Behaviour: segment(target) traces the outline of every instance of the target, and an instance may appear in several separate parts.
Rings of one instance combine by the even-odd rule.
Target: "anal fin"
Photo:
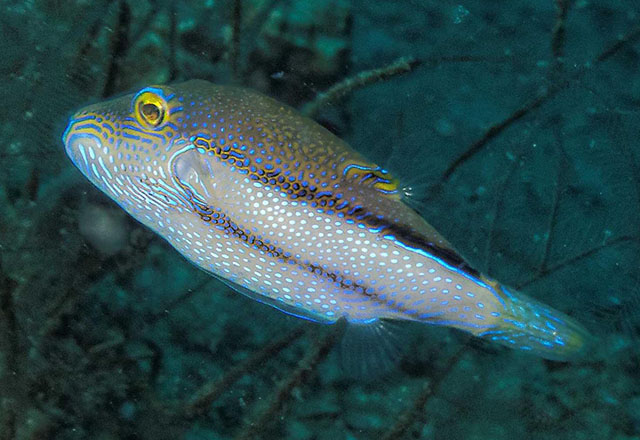
[[[367,323],[358,323],[348,322],[340,345],[340,357],[343,370],[348,376],[365,381],[371,381],[387,373],[395,367],[403,354],[402,346],[400,342],[398,325],[388,320],[377,319]]]

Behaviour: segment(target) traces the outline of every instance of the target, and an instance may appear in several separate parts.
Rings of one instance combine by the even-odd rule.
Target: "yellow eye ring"
[[[156,129],[163,125],[168,119],[168,105],[164,98],[160,95],[152,91],[147,90],[140,93],[134,98],[133,109],[134,115],[138,123],[143,127],[152,129]]]

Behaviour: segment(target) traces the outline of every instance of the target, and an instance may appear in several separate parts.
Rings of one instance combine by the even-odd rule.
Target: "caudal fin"
[[[505,302],[505,309],[500,317],[496,319],[494,328],[475,335],[512,348],[528,351],[539,356],[552,360],[567,361],[575,358],[583,353],[591,337],[586,329],[577,322],[563,313],[553,309],[522,294],[514,294],[502,286],[499,286]]]

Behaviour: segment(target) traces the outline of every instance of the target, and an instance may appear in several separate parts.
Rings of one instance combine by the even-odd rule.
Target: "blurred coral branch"
[[[356,90],[377,82],[384,81],[392,77],[406,73],[410,71],[418,65],[419,61],[412,57],[403,57],[384,67],[361,72],[351,77],[346,78],[333,86],[325,92],[318,94],[314,100],[303,106],[302,113],[309,117],[314,117],[321,108],[328,103],[336,101]]]
[[[1,334],[3,340],[1,346],[4,357],[5,365],[0,365],[0,369],[4,374],[0,377],[0,381],[3,385],[0,388],[0,412],[2,416],[0,419],[0,440],[13,440],[15,437],[16,426],[15,397],[12,392],[15,388],[19,350],[17,321],[14,306],[14,291],[17,284],[3,271],[1,255],[0,256],[0,324],[4,324]]]
[[[396,422],[381,438],[381,440],[397,440],[403,438],[414,423],[424,418],[424,408],[429,399],[438,392],[443,382],[449,374],[458,363],[463,355],[468,351],[467,345],[462,345],[446,362],[445,367],[424,383],[422,389],[413,402],[406,410],[397,417]]]
[[[123,60],[129,48],[129,39],[131,20],[131,13],[130,8],[126,0],[120,0],[118,4],[118,9],[117,20],[111,43],[111,51],[110,62],[107,71],[107,76],[102,95],[104,97],[110,96],[117,91],[118,83]]]
[[[605,61],[625,47],[637,40],[640,36],[640,26],[637,26],[598,55],[592,62],[587,64],[573,74],[559,81],[548,86],[535,98],[519,107],[503,120],[490,126],[480,138],[474,142],[447,167],[442,176],[440,182],[442,184],[448,182],[454,173],[464,164],[485,148],[491,141],[499,135],[507,128],[545,103],[550,99],[574,83],[593,67],[598,64]]]
[[[566,21],[570,4],[570,0],[555,0],[556,10],[556,16],[554,25],[552,31],[551,46],[553,57],[557,60],[564,56],[564,50],[566,27]]]
[[[318,339],[311,337],[315,342],[311,348],[307,351],[303,359],[298,363],[297,367],[284,378],[277,386],[274,392],[261,408],[257,409],[256,413],[240,432],[235,436],[235,440],[255,440],[264,428],[275,416],[289,398],[293,389],[297,386],[304,382],[315,369],[318,364],[323,361],[343,331],[344,321],[337,323],[327,332]]]
[[[240,79],[239,75],[240,41],[242,14],[242,0],[233,0],[233,9],[232,34],[229,55],[232,74],[235,81],[239,81]]]
[[[178,77],[177,54],[178,37],[177,32],[177,17],[176,2],[170,2],[168,11],[169,17],[169,50],[168,59],[169,81],[174,81]]]
[[[244,375],[252,373],[254,369],[266,361],[275,356],[281,351],[289,346],[305,333],[307,327],[301,326],[296,328],[292,331],[266,345],[242,362],[237,364],[232,368],[221,378],[203,385],[199,389],[188,403],[186,407],[186,414],[188,418],[194,417],[202,412],[214,401],[240,378]]]
[[[535,277],[516,286],[519,290],[550,275],[557,271],[570,266],[603,250],[610,247],[628,243],[635,243],[640,244],[640,237],[635,236],[625,235],[605,242],[600,245],[552,265],[549,266],[539,272]]]

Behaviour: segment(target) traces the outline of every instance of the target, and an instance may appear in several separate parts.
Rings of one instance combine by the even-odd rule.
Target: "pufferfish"
[[[189,261],[242,293],[289,314],[329,325],[342,319],[381,338],[380,324],[390,321],[414,321],[459,329],[478,337],[550,359],[567,360],[582,350],[589,337],[585,329],[571,318],[497,282],[473,269],[450,244],[404,200],[402,188],[390,172],[370,161],[320,125],[287,106],[251,90],[194,80],[179,84],[147,87],[135,93],[83,108],[72,116],[62,138],[71,161],[90,181],[136,219],[165,239]],[[371,338],[360,350],[366,353],[386,344]]]

